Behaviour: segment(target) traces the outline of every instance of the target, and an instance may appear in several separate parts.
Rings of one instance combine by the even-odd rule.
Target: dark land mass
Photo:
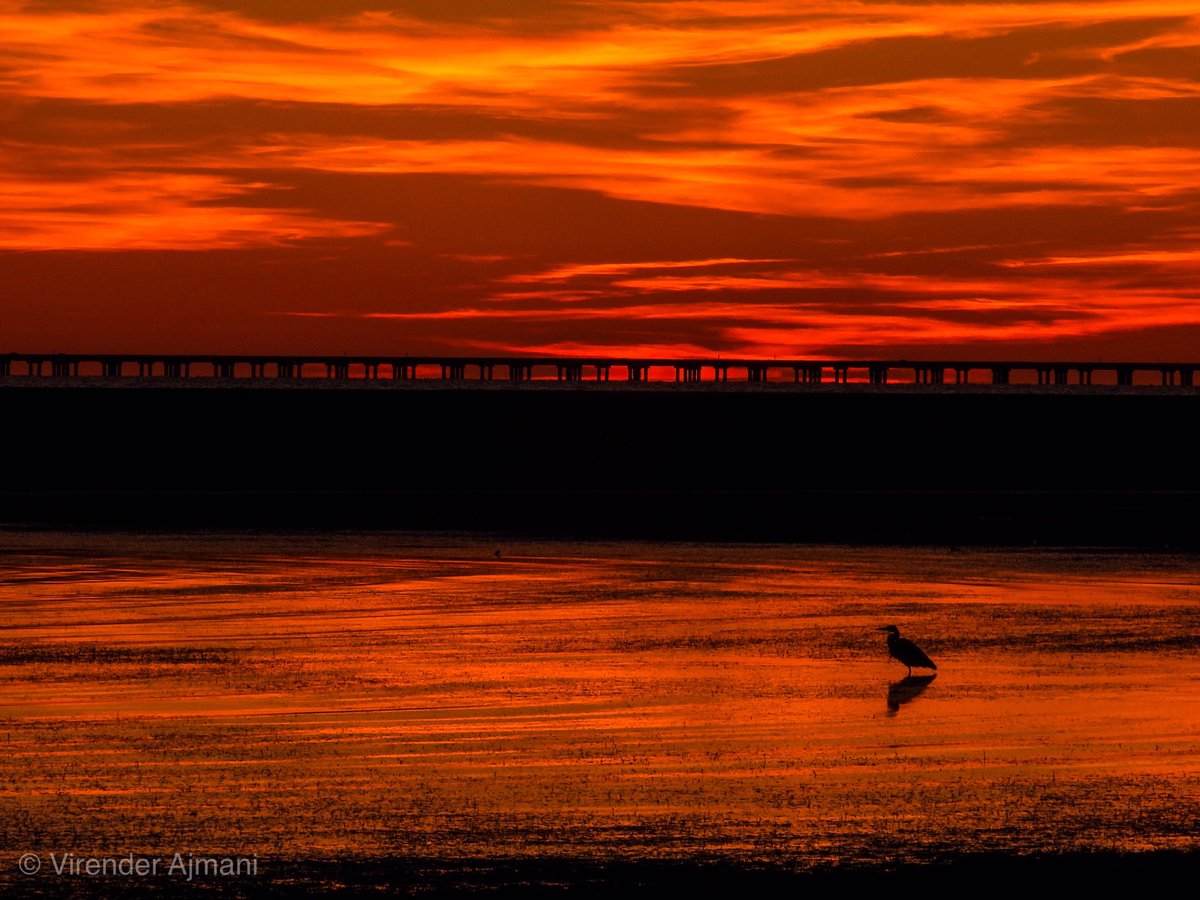
[[[375,897],[381,896],[530,898],[587,897],[660,898],[666,896],[720,897],[749,892],[751,896],[794,898],[855,889],[910,892],[915,896],[975,896],[981,888],[1088,893],[1139,892],[1160,884],[1186,883],[1199,861],[1193,852],[1160,851],[1135,854],[1073,853],[1020,856],[981,853],[964,855],[926,863],[889,863],[882,859],[878,865],[810,868],[713,860],[645,861],[597,861],[560,858],[453,860],[388,859],[320,860],[260,859],[258,876],[198,876],[190,882],[182,876],[135,877],[14,875],[11,885],[30,898],[207,896],[274,899],[300,896]]]
[[[1048,543],[1189,547],[1200,543],[1188,521],[1200,498],[1192,425],[1200,416],[1200,391],[1187,388],[961,388],[733,386],[509,385],[309,386],[249,384],[227,387],[175,383],[89,386],[47,378],[29,387],[13,377],[0,385],[5,431],[0,468],[0,522],[10,526],[457,529],[571,536],[922,543]]]

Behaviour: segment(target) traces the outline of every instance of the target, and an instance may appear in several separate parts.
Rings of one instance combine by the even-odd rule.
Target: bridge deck
[[[1164,386],[1194,386],[1200,362],[1127,362],[1003,360],[805,359],[573,357],[531,356],[462,356],[130,354],[8,354],[0,354],[0,376],[80,378],[353,379],[528,381],[538,379],[579,382],[608,382],[615,376],[630,382],[661,381],[700,383],[788,381],[805,384],[863,382],[874,384],[1009,384],[1022,379],[1028,383],[1066,385],[1149,383]]]

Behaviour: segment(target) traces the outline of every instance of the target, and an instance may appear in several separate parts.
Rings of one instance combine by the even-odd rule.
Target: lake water
[[[6,870],[18,853],[256,853],[269,858],[564,856],[588,858],[738,858],[799,866],[907,861],[972,850],[1027,853],[1071,849],[1197,848],[1200,824],[1200,559],[1084,552],[656,544],[536,543],[432,535],[178,536],[7,533],[0,538],[0,840]],[[888,658],[881,626],[895,623],[939,663],[936,679],[902,683],[906,668]]]

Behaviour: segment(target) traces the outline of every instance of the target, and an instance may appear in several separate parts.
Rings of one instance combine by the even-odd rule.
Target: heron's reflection
[[[888,715],[895,715],[902,705],[913,700],[923,692],[937,676],[934,674],[917,676],[911,675],[889,685],[887,696]]]

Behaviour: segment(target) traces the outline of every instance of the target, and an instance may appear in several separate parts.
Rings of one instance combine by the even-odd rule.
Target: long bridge
[[[945,385],[1035,383],[1040,385],[1153,384],[1164,386],[1194,386],[1200,362],[996,361],[967,360],[843,359],[658,358],[525,356],[444,356],[185,354],[36,354],[0,353],[0,377],[111,379],[346,379],[433,380],[609,382],[614,372],[628,382],[672,381],[684,383],[783,382],[806,384],[864,382],[876,385],[892,383]]]

